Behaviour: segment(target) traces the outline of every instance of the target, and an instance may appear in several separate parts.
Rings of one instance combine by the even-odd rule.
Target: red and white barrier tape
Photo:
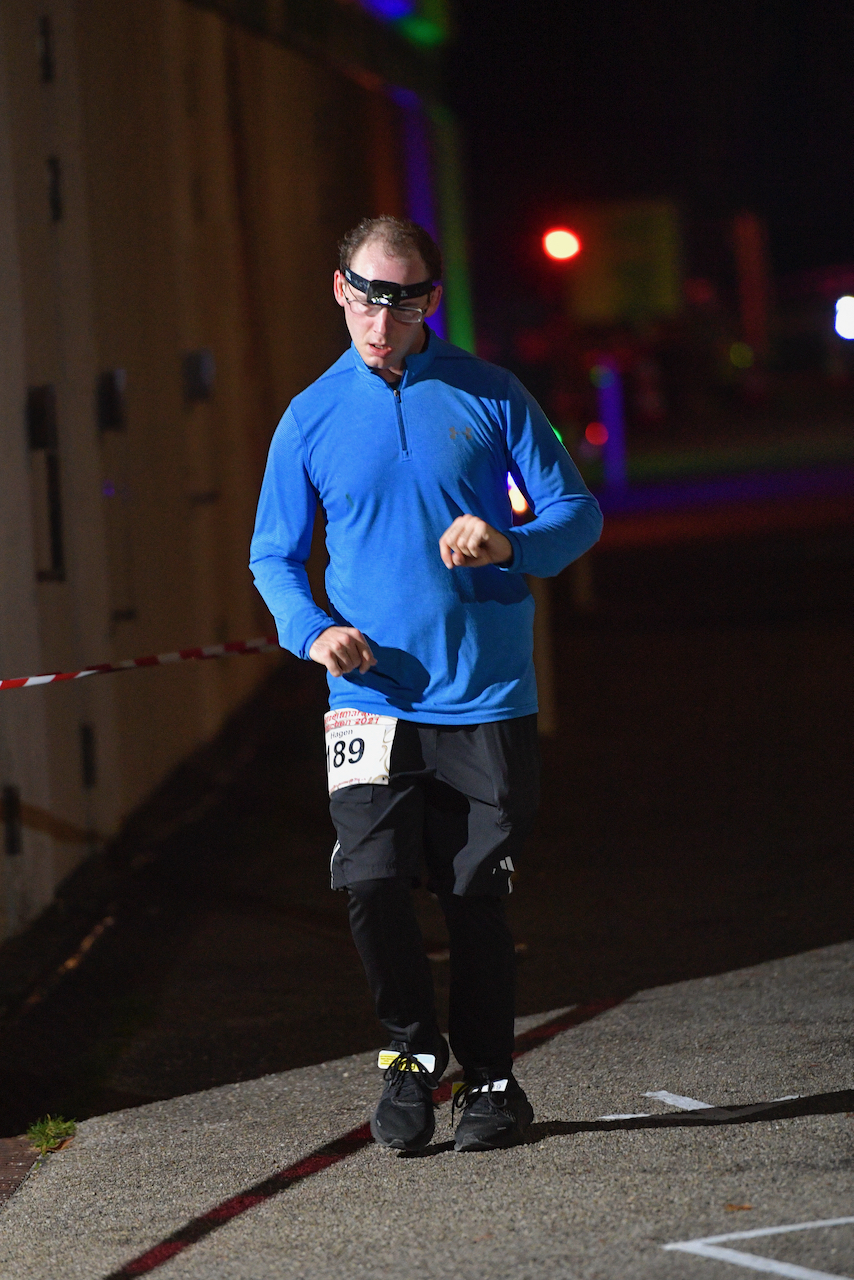
[[[262,637],[257,639],[234,641],[201,647],[184,649],[176,652],[124,660],[114,664],[105,663],[70,672],[58,672],[0,680],[0,690],[35,686],[144,667],[170,664],[185,661],[217,658],[234,654],[264,653],[280,648],[276,637]]]

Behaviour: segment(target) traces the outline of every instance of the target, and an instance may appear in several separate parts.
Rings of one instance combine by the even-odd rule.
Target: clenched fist
[[[312,644],[309,651],[309,658],[325,666],[332,676],[337,677],[357,669],[363,675],[377,662],[365,637],[358,629],[350,627],[333,626],[322,632]]]
[[[471,568],[494,564],[504,564],[513,558],[513,548],[506,536],[481,519],[467,513],[456,518],[439,540],[440,553],[445,566],[450,569],[463,566]]]

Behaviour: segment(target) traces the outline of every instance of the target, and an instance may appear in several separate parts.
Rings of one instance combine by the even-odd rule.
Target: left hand
[[[502,564],[513,559],[513,547],[508,538],[483,520],[470,514],[466,514],[456,518],[439,540],[439,548],[443,562],[447,568],[462,567],[474,568],[492,564]]]

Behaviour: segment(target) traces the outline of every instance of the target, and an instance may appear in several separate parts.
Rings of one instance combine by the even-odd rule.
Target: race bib
[[[392,748],[398,721],[394,717],[370,714],[351,709],[336,709],[324,715],[328,785],[329,794],[345,787],[360,784],[388,785]]]

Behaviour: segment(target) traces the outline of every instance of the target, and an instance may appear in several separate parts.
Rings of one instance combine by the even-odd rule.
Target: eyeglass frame
[[[341,279],[342,296],[350,307],[354,304],[365,307],[365,311],[352,313],[367,318],[375,318],[383,310],[389,311],[395,321],[410,326],[422,322],[429,310],[430,303],[424,308],[397,306],[390,303],[370,303],[355,297],[351,297],[345,292],[345,288],[352,288],[348,281]],[[401,311],[408,312],[416,316],[416,319],[402,319],[394,313]],[[438,285],[433,285],[430,291],[430,297]]]

